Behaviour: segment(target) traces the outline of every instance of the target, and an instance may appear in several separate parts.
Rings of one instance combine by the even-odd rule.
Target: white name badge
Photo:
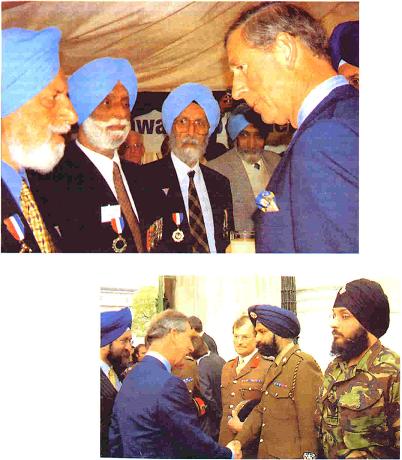
[[[121,217],[121,210],[120,205],[109,205],[105,206],[101,206],[101,222],[103,223],[110,222],[112,219]]]

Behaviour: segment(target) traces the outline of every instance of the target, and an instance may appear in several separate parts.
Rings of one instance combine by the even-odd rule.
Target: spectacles
[[[177,118],[174,123],[175,129],[176,127],[177,132],[181,133],[188,132],[189,129],[191,124],[194,126],[194,130],[199,134],[206,134],[209,130],[209,125],[207,121],[202,119],[190,120],[189,119],[185,117],[180,117],[182,118]]]

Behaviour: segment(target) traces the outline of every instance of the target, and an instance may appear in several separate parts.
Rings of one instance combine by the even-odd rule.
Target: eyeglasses
[[[180,117],[182,118],[177,118],[174,123],[175,129],[176,127],[177,132],[181,133],[188,132],[189,129],[191,124],[194,126],[194,130],[199,134],[206,134],[209,130],[209,125],[207,121],[202,119],[190,120],[189,119],[185,117]]]

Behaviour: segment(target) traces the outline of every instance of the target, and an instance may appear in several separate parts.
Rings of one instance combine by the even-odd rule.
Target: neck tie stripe
[[[131,232],[138,252],[144,252],[141,235],[139,224],[138,220],[131,205],[131,203],[125,187],[123,181],[119,166],[116,162],[113,162],[113,179],[116,191],[117,197],[119,203],[124,217],[128,224]]]
[[[51,237],[45,225],[33,195],[24,178],[22,181],[22,187],[20,195],[20,199],[22,212],[31,229],[34,236],[42,253],[53,253],[57,251]]]
[[[194,242],[192,246],[192,252],[197,253],[210,253],[209,248],[206,230],[201,207],[197,191],[195,186],[194,179],[195,171],[191,171],[188,173],[189,179],[188,197],[189,209],[189,219],[190,231],[194,239]]]

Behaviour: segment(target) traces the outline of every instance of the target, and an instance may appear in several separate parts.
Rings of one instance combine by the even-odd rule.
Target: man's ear
[[[285,32],[279,32],[276,37],[274,48],[274,53],[279,63],[284,66],[291,70],[294,68],[297,57],[298,51],[298,43],[295,37]]]

